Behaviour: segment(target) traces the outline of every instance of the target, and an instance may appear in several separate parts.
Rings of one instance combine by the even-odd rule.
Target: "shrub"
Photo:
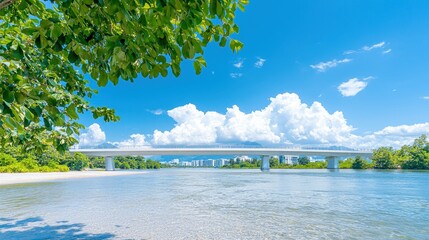
[[[69,167],[65,165],[58,165],[58,170],[61,172],[68,172],[69,171]]]
[[[23,159],[22,159],[20,163],[26,167],[29,171],[37,172],[39,170],[39,166],[37,162],[34,158],[30,157],[28,157]]]
[[[51,168],[47,166],[42,166],[39,168],[39,172],[53,172],[55,171]]]
[[[74,153],[73,156],[68,157],[67,159],[62,162],[62,164],[67,165],[70,170],[75,170],[79,171],[89,166],[89,160],[87,156],[81,153]]]
[[[352,168],[355,169],[367,169],[368,167],[368,163],[363,159],[359,156],[357,156],[354,161],[352,165]]]
[[[20,173],[25,173],[30,171],[22,164],[23,163],[18,162],[16,163],[15,163],[11,165],[6,166],[5,168],[9,169],[7,171],[7,172]]]
[[[0,153],[0,166],[6,166],[11,165],[17,163],[17,160],[15,158],[8,154],[4,153]]]

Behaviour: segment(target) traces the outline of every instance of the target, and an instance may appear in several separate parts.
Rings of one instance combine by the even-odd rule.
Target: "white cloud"
[[[164,112],[164,110],[160,109],[157,109],[153,110],[146,110],[149,112],[155,115],[162,115]]]
[[[167,111],[168,115],[174,119],[176,123],[173,128],[167,131],[154,130],[153,135],[133,134],[127,140],[111,143],[121,148],[146,147],[169,145],[201,145],[224,144],[247,141],[257,142],[267,146],[271,145],[282,146],[286,144],[316,146],[343,146],[364,149],[372,149],[382,146],[390,146],[397,148],[406,144],[412,144],[413,140],[422,134],[429,134],[429,122],[410,125],[388,126],[378,131],[372,132],[367,132],[363,135],[354,134],[355,129],[349,124],[341,111],[328,112],[321,103],[316,101],[310,105],[304,104],[296,93],[283,93],[271,98],[269,104],[264,108],[247,113],[241,111],[239,107],[235,105],[226,109],[225,114],[211,111],[204,112],[200,110],[193,104],[189,104]],[[94,124],[89,127],[87,132],[80,135],[80,146],[95,146],[105,141],[105,135],[98,124]]]
[[[386,42],[382,42],[369,46],[364,46],[361,48],[357,50],[349,50],[344,52],[343,54],[345,55],[356,54],[364,52],[372,51],[372,50],[380,48],[383,49],[386,47]],[[383,51],[382,50],[382,54],[387,54],[391,52],[393,50],[391,49],[387,49]]]
[[[195,105],[191,104],[189,104],[172,109],[167,112],[169,116],[173,118],[176,122],[175,127],[169,131],[162,132],[156,129],[153,134],[153,143],[156,145],[169,145],[174,144],[178,145],[189,144],[208,144],[215,143],[217,138],[216,130],[223,122],[225,117],[217,112],[207,112],[205,113],[197,109]]]
[[[346,51],[342,54],[348,55],[356,53],[358,51],[353,50],[349,50],[347,51]]]
[[[83,147],[94,146],[98,145],[104,142],[106,139],[105,133],[102,131],[100,125],[96,123],[94,123],[88,127],[86,132],[85,133],[81,133],[79,139],[79,147]]]
[[[197,144],[205,144],[224,143],[238,141],[253,141],[267,144],[304,143],[331,143],[343,142],[350,137],[353,127],[349,126],[346,121],[341,112],[328,113],[326,109],[319,102],[315,102],[310,106],[302,103],[298,95],[291,93],[284,93],[270,99],[270,104],[263,109],[247,113],[242,112],[238,106],[228,107],[226,114],[222,114],[215,112],[203,112],[196,109],[195,105],[189,104],[168,111],[168,115],[170,116],[177,122],[174,128],[163,132],[155,129],[153,141],[154,145],[186,144],[190,145]]]
[[[243,74],[241,73],[230,73],[230,77],[233,78],[239,78],[243,76]]]
[[[366,78],[362,80],[362,81],[357,78],[353,78],[345,82],[341,83],[337,88],[340,93],[344,96],[347,97],[354,96],[364,89],[368,84],[368,83],[364,81],[372,78]]]
[[[366,81],[374,79],[374,77],[373,76],[369,76],[362,79],[362,80]]]
[[[240,59],[235,63],[233,65],[234,67],[239,69],[243,67],[244,65],[244,59]]]
[[[383,129],[374,133],[376,135],[387,136],[385,135],[405,136],[414,136],[429,133],[429,123],[421,123],[419,124],[410,125],[390,126],[386,127]]]
[[[227,111],[225,115],[225,120],[221,126],[217,129],[217,133],[220,141],[226,142],[237,141],[253,141],[258,142],[279,143],[281,139],[272,130],[270,124],[270,112],[265,110],[255,111],[248,114],[241,112],[238,106],[235,105],[231,108],[227,108]]]
[[[325,62],[321,62],[317,64],[313,65],[310,65],[311,68],[315,69],[319,72],[323,72],[330,68],[336,67],[338,65],[343,63],[347,63],[352,61],[352,59],[346,58],[345,59],[339,60],[334,59],[334,60],[329,61]]]
[[[254,66],[257,68],[262,68],[264,64],[266,61],[267,60],[259,57],[256,58],[258,59],[254,64]]]
[[[367,51],[371,51],[371,50],[384,47],[385,43],[384,41],[379,43],[378,43],[371,46],[366,46],[362,47],[362,50]]]
[[[391,52],[392,50],[393,49],[389,49],[385,50],[381,53],[383,54],[387,54]]]
[[[429,96],[424,96],[423,99],[428,100],[429,100]]]
[[[361,137],[359,136],[354,136],[354,141],[353,145],[358,146],[362,148],[376,148],[382,146],[391,146],[395,148],[399,148],[404,145],[408,145],[413,143],[414,139],[418,137],[423,134],[429,135],[429,122],[421,123],[410,125],[388,126],[379,131]]]
[[[145,137],[146,139],[145,135],[141,134],[134,134],[130,135],[130,137],[131,138],[120,142],[112,142],[110,143],[120,148],[126,148],[145,147],[150,147],[150,143],[146,142]]]

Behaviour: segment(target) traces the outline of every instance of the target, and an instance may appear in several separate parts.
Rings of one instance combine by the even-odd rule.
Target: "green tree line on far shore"
[[[76,171],[80,171],[89,168],[100,168],[105,169],[105,162],[104,157],[88,157],[81,153],[73,153],[67,152],[61,153],[55,149],[51,148],[43,153],[29,152],[24,152],[18,147],[10,147],[1,149],[0,154],[0,173],[14,173],[37,172],[66,172],[71,170]],[[115,164],[116,168],[125,169],[159,169],[162,165],[157,161],[138,156],[136,157],[127,156],[125,157],[115,157]]]
[[[429,142],[426,135],[423,135],[416,139],[412,145],[405,145],[396,150],[391,147],[381,147],[373,151],[372,161],[368,161],[359,156],[339,161],[339,169],[406,169],[425,170],[429,169]],[[322,169],[327,167],[327,161],[319,161],[311,162],[309,158],[305,156],[298,158],[297,163],[293,164],[280,163],[279,159],[275,157],[270,158],[270,168],[277,169]],[[261,160],[255,159],[248,161],[239,161],[235,159],[230,159],[229,163],[222,168],[260,168],[261,164]]]
[[[149,159],[147,159],[141,156],[119,156],[114,158],[115,166],[115,168],[124,169],[157,169],[161,168],[161,164],[157,161]],[[89,160],[89,168],[105,168],[105,161],[104,157],[90,157]]]

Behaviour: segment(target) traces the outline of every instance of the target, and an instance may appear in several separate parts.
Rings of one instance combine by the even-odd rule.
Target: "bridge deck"
[[[70,152],[79,152],[91,156],[128,156],[126,155],[135,156],[139,155],[143,156],[164,155],[300,155],[315,156],[338,157],[358,156],[367,157],[372,157],[372,151],[339,150],[302,149],[272,148],[131,148],[129,149],[71,149]]]

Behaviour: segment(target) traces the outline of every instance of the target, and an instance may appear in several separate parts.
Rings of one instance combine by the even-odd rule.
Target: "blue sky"
[[[244,13],[238,13],[236,21],[240,27],[240,32],[236,37],[246,45],[242,50],[234,55],[228,47],[222,48],[213,43],[204,51],[208,67],[197,77],[189,61],[182,63],[182,76],[153,79],[136,78],[134,83],[123,81],[116,86],[109,85],[99,90],[99,94],[90,101],[95,105],[115,108],[122,121],[115,123],[106,123],[93,119],[88,115],[82,116],[82,123],[89,128],[81,137],[81,145],[94,145],[103,142],[113,142],[121,146],[142,145],[183,145],[225,143],[245,141],[259,142],[265,145],[319,145],[343,145],[355,147],[374,147],[380,144],[395,146],[408,143],[415,137],[423,133],[429,134],[429,30],[429,1],[391,1],[387,0],[335,1],[251,1]]]

